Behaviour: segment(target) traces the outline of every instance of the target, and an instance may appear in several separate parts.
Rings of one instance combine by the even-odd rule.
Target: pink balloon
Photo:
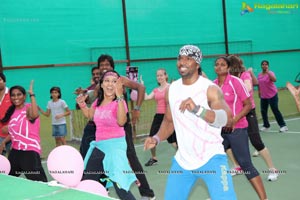
[[[81,155],[78,151],[78,150],[71,146],[66,145],[62,145],[62,146],[57,147],[51,151],[48,157],[47,161],[47,165],[49,173],[54,179],[62,184],[70,187],[74,187],[80,183],[83,173],[84,167],[84,163]]]
[[[132,90],[130,96],[131,100],[133,101],[137,101],[137,98],[138,94],[136,90]]]
[[[4,156],[0,154],[0,174],[6,174],[8,175],[11,169],[11,166],[9,160]]]
[[[91,193],[102,196],[108,197],[108,193],[105,187],[100,183],[96,181],[92,180],[83,180],[74,188],[81,191],[82,191]]]

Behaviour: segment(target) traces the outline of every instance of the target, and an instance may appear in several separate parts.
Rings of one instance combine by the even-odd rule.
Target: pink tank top
[[[165,97],[166,89],[169,87],[167,87],[162,90],[161,90],[157,88],[156,88],[153,90],[154,94],[154,98],[156,102],[156,113],[159,114],[165,114],[166,110],[166,104]]]
[[[94,117],[94,121],[96,125],[96,141],[105,140],[113,138],[119,138],[125,136],[125,134],[124,127],[120,127],[117,122],[117,115],[118,103],[117,101],[113,101],[110,103],[106,105],[102,106],[96,106],[96,104],[98,100],[96,99],[92,105],[92,106],[95,110]],[[128,113],[128,109],[125,101],[123,101],[126,111]]]

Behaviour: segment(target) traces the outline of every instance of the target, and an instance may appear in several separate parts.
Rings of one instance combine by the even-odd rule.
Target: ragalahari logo
[[[242,2],[241,15],[243,15],[247,13],[252,12],[255,10],[249,6],[246,2]]]

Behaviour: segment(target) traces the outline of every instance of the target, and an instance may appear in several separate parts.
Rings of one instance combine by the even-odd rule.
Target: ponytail
[[[15,105],[11,105],[6,112],[5,116],[0,120],[2,123],[8,122],[15,110]]]

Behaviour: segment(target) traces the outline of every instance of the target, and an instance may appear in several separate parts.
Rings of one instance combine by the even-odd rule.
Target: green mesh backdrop
[[[95,62],[100,54],[104,53],[111,54],[115,60],[126,60],[125,40],[123,25],[122,0],[92,0],[82,1],[76,0],[52,1],[17,0],[19,1],[2,0],[0,6],[0,45],[2,57],[2,62],[7,79],[7,86],[18,84],[28,88],[30,80],[34,79],[38,104],[45,109],[49,96],[49,89],[53,86],[60,86],[62,90],[62,98],[68,103],[70,108],[74,109],[74,89],[80,86],[85,87],[89,85],[91,65],[78,66],[50,67],[54,64],[66,64],[82,62]],[[126,8],[130,56],[131,60],[144,59],[173,58],[173,60],[136,62],[132,61],[130,65],[139,67],[139,74],[143,75],[148,94],[156,85],[155,70],[162,67],[167,69],[170,79],[177,79],[176,60],[178,49],[185,44],[195,44],[200,46],[205,57],[202,63],[202,67],[210,79],[215,79],[214,66],[215,55],[225,54],[225,46],[222,1],[187,0],[183,1],[173,0],[155,1],[132,0],[126,1]],[[277,75],[277,87],[284,87],[286,81],[292,81],[299,71],[300,27],[300,21],[299,0],[292,0],[281,2],[275,1],[250,1],[226,1],[226,11],[228,35],[229,53],[241,54],[247,67],[253,67],[255,74],[259,73],[261,60],[266,59],[270,61],[270,67]],[[50,65],[45,68],[11,69],[17,66],[34,66],[36,65]],[[124,76],[126,63],[118,63],[115,68]],[[246,4],[254,11],[240,15],[245,9]],[[242,54],[246,52],[267,52],[250,55]],[[292,52],[272,52],[293,49],[299,50]]]

